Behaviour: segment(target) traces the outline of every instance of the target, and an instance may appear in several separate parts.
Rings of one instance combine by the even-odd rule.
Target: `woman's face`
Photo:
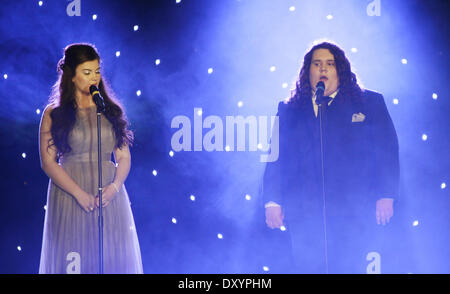
[[[100,72],[99,61],[97,60],[93,60],[91,61],[87,61],[83,63],[78,65],[75,71],[75,75],[72,79],[73,84],[74,83],[76,91],[88,95],[90,94],[89,89],[90,85],[95,85],[98,87],[101,80],[101,76]]]

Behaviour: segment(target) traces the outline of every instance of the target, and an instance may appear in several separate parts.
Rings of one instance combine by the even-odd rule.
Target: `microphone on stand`
[[[98,89],[95,85],[90,85],[89,90],[97,107],[97,143],[98,147],[97,151],[98,171],[98,184],[99,206],[98,218],[99,234],[99,274],[104,274],[104,266],[103,243],[103,213],[102,208],[103,204],[102,199],[103,199],[102,192],[102,186],[103,188],[102,179],[102,161],[101,156],[102,152],[101,141],[101,112],[104,112],[105,108],[104,100],[101,96]]]
[[[99,90],[95,85],[91,85],[89,89],[91,95],[92,95],[94,103],[96,104],[97,108],[100,112],[103,112],[105,109],[105,105],[103,97],[100,94]]]
[[[324,101],[324,96],[325,86],[323,81],[319,81],[316,86],[316,90],[315,95],[316,93],[316,103],[317,105],[321,105]]]
[[[325,253],[324,251],[325,259],[325,263],[326,273],[328,274],[329,270],[328,257],[328,248],[327,225],[326,197],[325,188],[325,181],[324,158],[324,141],[325,137],[324,132],[324,120],[323,116],[328,104],[330,97],[324,96],[325,86],[323,81],[319,81],[316,86],[316,93],[315,91],[316,99],[316,103],[319,107],[319,125],[320,147],[321,164],[322,198],[322,214],[323,228],[325,247]]]

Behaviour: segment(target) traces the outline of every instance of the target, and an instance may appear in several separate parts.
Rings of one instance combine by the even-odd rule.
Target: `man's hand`
[[[268,207],[265,209],[266,221],[267,226],[272,229],[277,228],[279,228],[285,224],[283,224],[284,216],[281,206],[270,206],[272,207]]]
[[[377,224],[381,224],[384,225],[387,223],[389,223],[390,219],[393,215],[393,199],[391,198],[380,198],[376,203],[376,216]]]

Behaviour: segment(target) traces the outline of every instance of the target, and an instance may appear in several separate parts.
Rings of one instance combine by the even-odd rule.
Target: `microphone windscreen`
[[[325,91],[323,90],[325,90],[325,86],[323,81],[319,81],[316,86],[316,91],[319,90]]]
[[[95,85],[91,85],[89,89],[91,96],[94,92],[98,92],[99,91],[97,87]]]

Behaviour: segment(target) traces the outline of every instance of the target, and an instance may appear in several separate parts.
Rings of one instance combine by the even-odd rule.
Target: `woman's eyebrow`
[[[311,62],[319,62],[324,61],[320,59],[316,59]],[[329,62],[327,61],[334,61],[332,62],[336,61],[333,59],[329,59],[325,61]]]

